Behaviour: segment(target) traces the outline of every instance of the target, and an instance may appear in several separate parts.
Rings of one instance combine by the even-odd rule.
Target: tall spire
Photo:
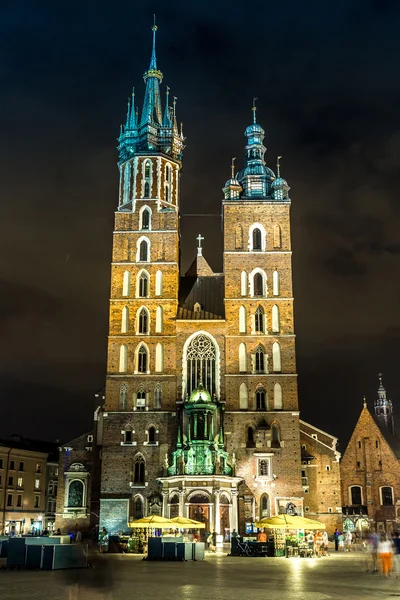
[[[136,110],[135,105],[135,92],[133,87],[132,91],[132,95],[131,108],[130,115],[129,128],[133,130],[137,128]]]
[[[392,401],[387,398],[387,394],[386,390],[383,385],[382,377],[382,373],[379,373],[378,376],[379,380],[379,384],[377,397],[374,403],[374,408],[376,417],[387,426],[390,431],[394,434],[394,418]]]
[[[153,16],[154,20],[152,28],[153,33],[153,37],[152,52],[149,70],[157,70],[156,57],[155,44],[156,36],[156,32],[158,28],[156,24],[156,18],[155,13]]]
[[[170,89],[167,85],[166,88],[166,101],[164,113],[163,124],[164,127],[171,127],[172,122],[171,120],[169,102],[169,93]]]
[[[162,125],[162,118],[161,103],[159,85],[163,78],[161,71],[157,69],[155,45],[155,37],[157,29],[158,29],[155,23],[155,16],[154,18],[154,23],[152,27],[153,37],[152,51],[149,70],[144,73],[144,80],[146,84],[146,89],[141,117],[140,126],[147,125],[149,122]]]
[[[256,113],[257,111],[256,102],[258,99],[259,98],[255,97],[253,99],[253,105],[252,109],[253,113],[253,123],[256,123]]]

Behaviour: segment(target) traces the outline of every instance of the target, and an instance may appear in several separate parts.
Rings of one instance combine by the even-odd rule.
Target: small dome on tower
[[[245,135],[246,137],[250,137],[256,134],[264,136],[265,132],[263,128],[257,123],[253,123],[247,127],[245,131]]]
[[[199,383],[196,389],[193,390],[187,402],[192,404],[196,403],[201,404],[211,403],[212,401],[211,395],[204,387],[202,383]]]

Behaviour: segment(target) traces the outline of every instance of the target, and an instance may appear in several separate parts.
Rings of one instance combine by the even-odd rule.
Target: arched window
[[[137,369],[139,373],[146,373],[148,369],[148,356],[146,348],[142,345],[139,349],[138,354],[138,369]]]
[[[247,272],[246,271],[242,271],[241,274],[241,295],[243,296],[247,296],[248,290],[247,276]]]
[[[265,411],[266,409],[266,393],[264,389],[264,388],[259,387],[256,391],[256,410],[261,411]]]
[[[159,411],[162,407],[162,387],[160,383],[155,384],[154,395],[154,408]]]
[[[197,387],[200,382],[200,372],[202,375],[203,385],[212,395],[217,393],[217,383],[216,379],[217,375],[216,364],[217,350],[211,338],[205,334],[201,333],[192,338],[186,349],[186,392],[189,396],[193,390]]]
[[[239,332],[242,333],[246,333],[246,309],[244,306],[240,306],[239,311]]]
[[[164,368],[164,351],[163,344],[159,343],[158,342],[156,346],[156,350],[155,361],[156,359],[155,369],[157,373],[163,372]]]
[[[151,165],[149,161],[147,161],[145,165],[145,179],[149,179],[150,177],[150,173]]]
[[[135,459],[134,468],[134,483],[139,485],[145,483],[145,463],[144,459],[142,455],[137,455]]]
[[[165,170],[165,199],[166,201],[171,203],[171,191],[172,181],[172,172],[171,165],[167,164]]]
[[[248,426],[247,429],[247,436],[246,447],[255,447],[254,432],[254,430],[252,426]]]
[[[70,482],[68,490],[68,506],[73,508],[78,507],[83,507],[84,491],[84,483],[80,480],[74,480]]]
[[[269,516],[269,499],[268,494],[263,494],[260,501],[260,519],[265,518]]]
[[[172,181],[172,169],[170,164],[166,164],[166,181],[169,183],[173,182]]]
[[[242,342],[239,346],[239,371],[242,372],[246,372],[247,370],[247,356],[246,345]]]
[[[280,282],[279,273],[276,269],[273,273],[273,295],[275,296],[279,296],[280,294]]]
[[[274,409],[277,410],[281,410],[283,407],[282,386],[278,383],[275,383],[274,388]]]
[[[151,164],[150,160],[145,162],[144,175],[144,198],[149,198],[150,196],[151,173]]]
[[[363,504],[362,499],[363,499],[362,490],[361,486],[355,485],[351,486],[350,486],[349,490],[350,494],[350,504],[353,505],[361,505]]]
[[[145,410],[146,406],[146,395],[145,390],[141,389],[137,392],[136,397],[136,410]]]
[[[254,296],[262,296],[264,295],[263,284],[263,278],[261,274],[262,273],[256,273],[254,276],[253,280],[254,290]]]
[[[147,273],[148,272],[142,271],[138,274],[138,297],[148,297],[149,293],[149,277]]]
[[[240,250],[243,248],[243,230],[241,224],[237,224],[235,228],[235,249]]]
[[[121,328],[121,332],[123,333],[127,333],[129,329],[129,310],[128,306],[124,306],[122,310]]]
[[[146,207],[147,208],[144,208],[141,214],[141,229],[144,230],[149,230],[150,228],[151,220],[151,216],[150,209]]]
[[[130,425],[126,425],[124,430],[123,433],[123,443],[127,445],[132,445],[133,441],[133,433],[132,428]]]
[[[156,333],[162,333],[163,331],[163,308],[162,306],[158,306],[156,310]]]
[[[126,411],[127,409],[128,394],[128,390],[127,386],[124,382],[120,387],[119,406],[120,410]]]
[[[279,428],[277,424],[273,424],[271,428],[271,447],[274,448],[279,448],[280,446],[280,432]]]
[[[57,495],[58,486],[58,482],[53,480],[50,480],[48,486],[48,495]]]
[[[381,504],[381,505],[386,506],[392,505],[394,504],[393,499],[393,488],[388,486],[384,486],[380,488]]]
[[[119,371],[120,372],[126,372],[128,367],[128,350],[127,345],[124,344],[120,346]]]
[[[275,224],[273,230],[273,243],[275,248],[280,248],[281,246],[281,229],[279,225],[277,224]]]
[[[130,273],[129,271],[125,271],[123,277],[122,296],[129,296],[130,294]]]
[[[253,251],[262,249],[262,234],[260,229],[258,228],[254,228],[252,234],[252,249]]]
[[[149,331],[149,317],[147,309],[144,307],[139,311],[138,318],[138,333],[143,334],[147,334]]]
[[[273,305],[272,310],[272,332],[275,333],[279,333],[280,331],[280,319],[279,308],[277,305]]]
[[[156,442],[156,429],[154,426],[150,426],[148,430],[148,444],[155,444]]]
[[[262,346],[258,346],[255,353],[255,371],[259,373],[265,373],[264,350]]]
[[[144,185],[144,198],[149,198],[150,196],[150,184],[147,180]]]
[[[265,322],[263,308],[260,306],[258,306],[255,312],[255,331],[263,333],[264,331],[264,320]]]
[[[162,270],[161,272],[160,270],[156,272],[155,292],[156,297],[157,296],[161,296],[162,294]]]
[[[240,393],[239,404],[239,408],[242,410],[247,410],[248,408],[248,389],[246,383],[242,383],[240,386],[239,395]]]
[[[144,262],[148,262],[149,260],[148,244],[147,240],[143,240],[140,242],[139,255],[139,261]]]
[[[144,517],[144,512],[143,501],[140,497],[136,497],[134,501],[134,519],[136,520]]]
[[[275,342],[273,345],[272,350],[273,367],[273,371],[278,372],[282,371],[281,364],[281,351],[279,343]]]

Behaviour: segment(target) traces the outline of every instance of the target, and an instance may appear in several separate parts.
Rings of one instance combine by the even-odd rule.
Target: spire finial
[[[277,177],[280,178],[280,160],[282,157],[283,156],[278,156],[277,159]]]
[[[202,256],[202,248],[201,243],[204,239],[204,237],[199,234],[197,238],[196,238],[198,242],[198,249],[197,247],[198,252],[197,256]]]
[[[234,179],[234,174],[235,168],[234,164],[236,159],[236,157],[232,157],[231,168],[231,178]]]
[[[257,97],[253,97],[253,105],[252,109],[253,113],[253,123],[256,123],[256,110],[257,112],[256,102],[258,99]]]
[[[155,46],[156,36],[156,32],[158,28],[156,24],[156,18],[155,13],[153,16],[154,20],[152,28],[151,28],[153,32],[153,38],[152,53],[150,66],[150,70],[155,70],[157,69],[156,62],[156,55]]]
[[[176,116],[176,102],[178,98],[175,96],[173,96],[173,115],[175,119]]]
[[[365,409],[367,406],[367,402],[365,394],[363,397],[363,405]]]
[[[183,137],[183,122],[181,122],[180,125],[180,135],[182,139]]]
[[[128,97],[127,108],[127,112],[126,123],[125,128],[128,129],[130,124],[131,106],[131,101],[130,97]]]

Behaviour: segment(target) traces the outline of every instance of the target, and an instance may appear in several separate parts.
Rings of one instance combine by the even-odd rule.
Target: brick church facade
[[[251,124],[247,127],[244,166],[238,173],[233,170],[223,189],[223,273],[214,273],[203,255],[202,235],[194,262],[183,277],[180,273],[180,177],[185,139],[177,124],[175,98],[171,106],[167,87],[165,107],[162,111],[160,92],[161,74],[156,63],[154,26],[151,64],[144,76],[146,87],[141,114],[136,111],[134,95],[128,106],[128,115],[119,139],[120,186],[113,245],[107,375],[102,456],[100,525],[112,532],[127,530],[129,521],[154,512],[169,517],[181,514],[206,521],[206,528],[228,533],[235,528],[243,533],[246,522],[282,512],[303,513],[305,486],[303,481],[294,333],[289,186],[280,175],[279,158],[276,175],[265,163],[264,129],[258,124],[255,105]],[[330,459],[339,460],[333,448]]]

